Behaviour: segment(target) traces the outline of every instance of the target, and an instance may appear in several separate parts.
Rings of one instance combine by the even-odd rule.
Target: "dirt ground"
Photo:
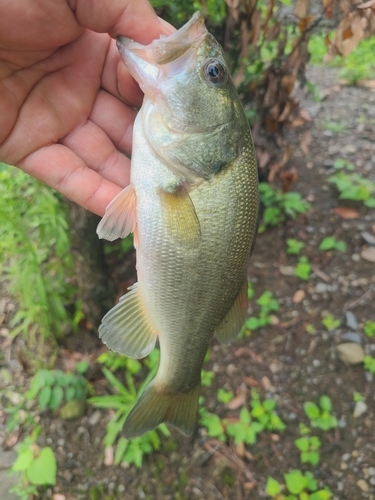
[[[299,177],[293,188],[311,203],[311,210],[294,220],[260,234],[248,270],[249,279],[254,283],[255,296],[249,308],[250,316],[256,300],[265,290],[271,291],[280,303],[280,310],[275,313],[274,324],[258,330],[226,347],[214,341],[210,360],[204,368],[215,372],[212,387],[203,388],[207,409],[223,418],[238,417],[240,409],[231,410],[216,400],[217,388],[250,394],[251,387],[257,386],[262,396],[276,399],[278,413],[288,427],[280,433],[261,433],[256,444],[239,452],[231,442],[225,444],[208,437],[201,427],[192,438],[186,439],[172,429],[172,438],[163,438],[161,449],[145,458],[142,468],[104,465],[102,439],[111,413],[88,406],[85,415],[77,421],[70,422],[55,418],[47,412],[42,417],[45,443],[53,447],[58,461],[57,486],[48,490],[39,498],[45,499],[61,493],[57,500],[104,499],[139,500],[206,499],[254,500],[266,498],[265,486],[268,475],[284,483],[283,474],[293,469],[311,470],[322,486],[328,486],[338,500],[375,499],[375,383],[370,373],[365,371],[362,364],[353,366],[340,361],[336,349],[337,344],[350,341],[360,343],[366,353],[375,356],[375,340],[363,335],[363,324],[369,320],[375,321],[375,264],[360,255],[368,246],[361,233],[367,232],[375,236],[375,210],[366,208],[359,202],[339,201],[337,189],[327,182],[334,160],[340,158],[353,161],[357,173],[375,181],[375,93],[365,88],[338,85],[337,70],[329,68],[309,68],[308,77],[326,98],[316,103],[308,92],[304,93],[301,105],[313,119],[303,127],[290,130],[285,136],[292,146],[291,166],[296,167]],[[324,393],[332,399],[332,414],[338,418],[338,428],[328,431],[313,430],[322,441],[321,460],[319,466],[301,465],[294,440],[300,437],[298,423],[310,424],[302,408],[305,401],[317,402]],[[287,238],[295,238],[306,243],[301,255],[308,257],[313,269],[310,280],[304,281],[291,274],[291,267],[296,265],[298,257],[286,253]],[[347,244],[346,252],[318,250],[323,237],[333,235]],[[82,335],[71,349],[88,352],[99,351],[103,347],[89,335]],[[353,392],[364,395],[367,409],[361,416],[354,418]],[[321,322],[326,312],[341,320],[341,326],[329,332]],[[331,210],[339,207],[351,208],[360,214],[356,219],[343,219]],[[103,381],[97,368],[92,370],[92,383],[99,392],[103,390]],[[312,140],[303,153],[301,149],[301,139],[308,129]],[[341,131],[326,130],[329,122],[339,123]],[[312,324],[316,332],[306,333],[306,324]],[[15,370],[20,369],[15,360],[9,366]],[[305,297],[298,303],[295,293],[300,289],[299,297]]]

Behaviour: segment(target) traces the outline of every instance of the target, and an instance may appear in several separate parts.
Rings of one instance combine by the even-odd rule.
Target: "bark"
[[[100,218],[73,203],[67,200],[68,214],[69,224],[71,232],[72,251],[74,262],[75,271],[78,287],[78,294],[83,306],[83,311],[87,320],[91,323],[93,329],[97,330],[104,315],[114,304],[115,288],[106,267],[104,256],[103,241],[98,238],[96,231]]]

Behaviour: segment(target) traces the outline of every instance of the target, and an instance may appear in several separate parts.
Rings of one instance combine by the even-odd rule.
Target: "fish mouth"
[[[151,98],[155,97],[155,91],[157,86],[158,78],[161,74],[170,74],[169,67],[167,72],[166,66],[181,58],[185,59],[182,66],[186,67],[195,50],[202,42],[208,33],[204,23],[204,17],[200,12],[196,12],[188,22],[177,31],[168,36],[163,36],[148,45],[143,45],[133,41],[123,36],[118,37],[117,42],[117,46],[120,53],[131,74],[136,80],[146,95]],[[176,65],[180,68],[180,64]]]

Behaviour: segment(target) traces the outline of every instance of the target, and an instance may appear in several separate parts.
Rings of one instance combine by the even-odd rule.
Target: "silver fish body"
[[[131,72],[145,90],[145,100],[134,125],[131,185],[111,203],[98,229],[99,235],[110,240],[134,230],[137,253],[138,284],[104,317],[99,334],[110,349],[135,357],[142,357],[152,350],[158,335],[161,355],[158,373],[142,395],[125,422],[123,433],[126,438],[134,438],[164,422],[172,424],[186,434],[193,432],[197,412],[202,364],[213,335],[226,344],[234,339],[241,329],[246,315],[247,301],[247,263],[256,235],[258,212],[257,172],[250,130],[235,89],[227,70],[222,49],[205,28],[202,16],[196,13],[188,24],[172,35],[145,47],[123,39],[118,46]]]

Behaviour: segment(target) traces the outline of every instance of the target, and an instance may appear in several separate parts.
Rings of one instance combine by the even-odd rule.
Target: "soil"
[[[58,464],[57,485],[41,493],[40,499],[70,500],[79,499],[165,500],[212,499],[251,500],[266,498],[265,487],[268,475],[284,483],[283,474],[294,469],[313,472],[320,485],[329,487],[337,500],[375,499],[375,395],[373,376],[364,370],[363,364],[351,365],[340,360],[335,346],[353,340],[361,345],[365,353],[375,355],[375,338],[369,338],[362,331],[367,320],[375,321],[375,263],[365,259],[362,252],[369,246],[361,233],[366,232],[375,236],[375,210],[366,208],[362,203],[340,200],[336,188],[327,182],[334,160],[340,158],[353,161],[356,173],[375,181],[375,93],[365,88],[339,85],[336,69],[309,67],[307,76],[325,99],[316,103],[307,91],[301,91],[301,107],[308,111],[312,120],[304,126],[286,131],[286,139],[293,149],[290,164],[298,170],[298,179],[292,188],[312,204],[309,211],[259,235],[248,269],[249,280],[254,283],[255,295],[249,308],[249,315],[259,312],[255,300],[266,290],[271,291],[280,303],[280,310],[274,313],[273,324],[260,329],[228,346],[223,346],[214,341],[210,361],[203,367],[216,373],[212,385],[202,389],[207,409],[223,418],[238,418],[240,407],[231,410],[216,398],[218,388],[223,388],[249,400],[251,387],[257,387],[262,397],[277,399],[277,412],[288,428],[281,432],[261,432],[255,445],[244,448],[229,440],[226,444],[209,437],[204,429],[198,428],[193,438],[185,438],[171,428],[172,438],[162,438],[161,450],[145,457],[142,467],[103,465],[112,461],[110,455],[105,456],[102,442],[106,426],[113,413],[87,406],[84,417],[74,421],[61,420],[47,411],[40,416],[44,431],[42,441],[54,449]],[[323,393],[332,399],[332,413],[338,420],[338,427],[328,431],[313,429],[311,433],[322,439],[321,460],[318,466],[302,465],[294,440],[300,437],[299,423],[310,425],[302,406],[307,401],[317,402]],[[64,355],[93,360],[104,348],[93,335],[86,332],[71,340]],[[300,254],[308,257],[313,269],[310,279],[305,281],[289,273],[300,257],[286,254],[286,241],[289,237],[306,243]],[[100,373],[99,366],[92,362],[88,376],[96,392],[102,394],[110,390]],[[318,250],[321,239],[333,235],[347,244],[346,252]],[[22,372],[9,343],[8,369],[18,372],[18,381],[27,385],[27,378]],[[354,418],[354,391],[364,396],[367,409],[361,416]],[[332,211],[339,207],[346,207],[358,212],[358,219],[344,219]],[[328,313],[341,320],[341,325],[329,332],[321,319]],[[308,130],[312,140],[307,150],[301,139]],[[327,130],[327,123],[340,123],[339,132]],[[0,442],[6,438],[0,427]],[[0,412],[0,422],[6,416]]]

